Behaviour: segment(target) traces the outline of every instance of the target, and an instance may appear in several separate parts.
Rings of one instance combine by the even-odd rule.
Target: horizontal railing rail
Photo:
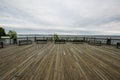
[[[19,46],[24,45],[32,44],[32,41],[30,40],[19,40]]]

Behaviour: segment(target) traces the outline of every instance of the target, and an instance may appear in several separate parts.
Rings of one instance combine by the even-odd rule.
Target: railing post
[[[11,44],[11,37],[10,39],[10,46]]]
[[[21,44],[19,39],[19,41],[19,47]]]
[[[109,40],[107,37],[107,45],[111,45],[111,37]]]
[[[96,42],[96,38],[94,38],[94,46]]]
[[[117,46],[115,47],[119,48],[120,44],[119,42],[117,42]]]
[[[117,44],[117,49],[118,47],[118,42]]]
[[[36,37],[35,35],[34,40],[36,43]]]
[[[3,46],[3,42],[0,42],[1,48],[5,47]]]
[[[86,42],[86,38],[84,37],[83,36],[83,41]]]
[[[27,45],[28,43],[28,36],[27,38]]]

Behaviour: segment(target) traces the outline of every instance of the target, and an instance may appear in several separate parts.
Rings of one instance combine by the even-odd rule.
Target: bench
[[[19,46],[24,45],[32,44],[32,41],[30,40],[19,40]]]
[[[66,41],[64,40],[55,40],[54,43],[57,44],[65,44]]]
[[[120,42],[117,42],[117,46],[115,47],[120,48]]]
[[[4,47],[3,42],[0,42],[0,48],[3,48]]]
[[[47,42],[47,40],[36,40],[36,43],[39,44],[46,44]]]
[[[94,45],[101,46],[101,41],[97,41],[91,40],[87,42],[89,43],[87,44]]]
[[[85,41],[83,40],[73,40],[72,43],[76,44],[83,43]]]

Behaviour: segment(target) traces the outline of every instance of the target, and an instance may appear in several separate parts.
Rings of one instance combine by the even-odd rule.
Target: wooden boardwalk
[[[13,45],[2,49],[0,49],[0,80],[120,80],[120,49],[116,49],[115,47],[109,46],[94,46],[86,44],[71,44],[73,43],[59,44],[48,43],[46,44],[34,44],[30,45],[18,46]]]

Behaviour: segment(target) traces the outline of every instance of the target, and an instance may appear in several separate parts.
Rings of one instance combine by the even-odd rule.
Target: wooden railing
[[[32,44],[32,41],[30,40],[19,40],[19,46],[24,45]]]
[[[44,40],[38,39],[40,40],[36,40],[36,43],[39,44],[46,44],[47,42],[47,40],[42,39]]]
[[[87,42],[89,43],[87,44],[94,45],[101,46],[101,41],[95,41],[91,40]]]
[[[85,42],[84,40],[73,40],[72,43],[77,44]]]
[[[119,39],[120,36],[116,37],[114,37],[114,36],[110,38],[111,37],[93,37],[95,36],[91,37],[90,36],[78,37],[73,36],[71,37],[63,37],[59,36],[59,40],[54,40],[54,38],[55,37],[49,37],[43,36],[41,37],[37,36],[39,37],[35,36],[31,37],[26,36],[28,37],[25,37],[21,38],[23,37],[18,37],[18,41],[21,40],[32,40],[33,42],[40,43],[47,43],[45,42],[47,41],[43,41],[44,39],[48,41],[47,42],[49,41],[53,42],[53,40],[55,44],[56,43],[63,43],[70,42],[78,44],[79,43],[83,43],[83,40],[85,42],[89,42],[89,44],[102,45],[112,45],[116,46],[118,41],[119,43],[120,41],[120,37]]]

